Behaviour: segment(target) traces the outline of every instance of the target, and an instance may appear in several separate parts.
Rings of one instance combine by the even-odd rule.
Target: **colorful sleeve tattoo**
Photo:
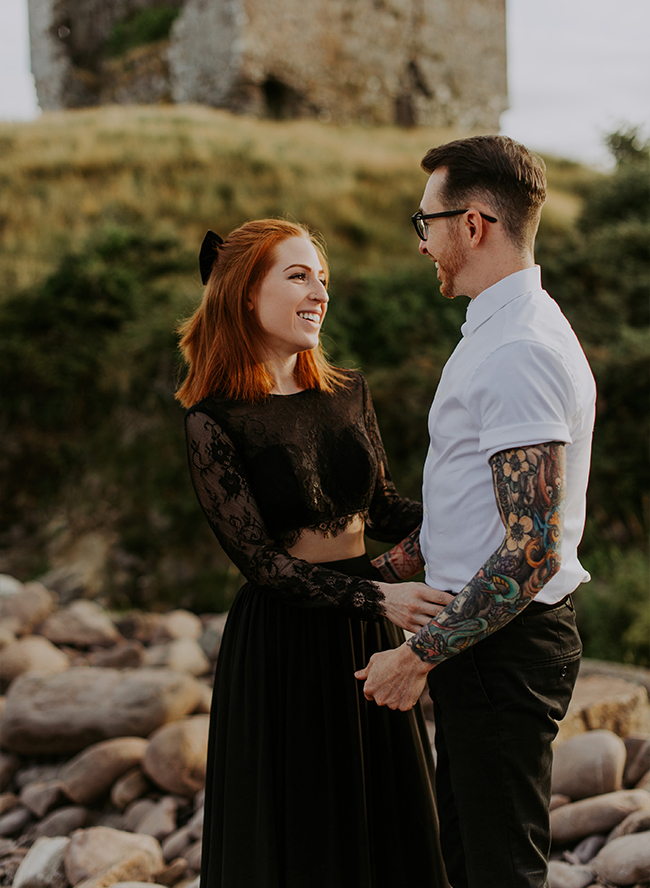
[[[380,572],[384,581],[390,583],[398,583],[415,575],[424,568],[424,562],[421,553],[419,539],[421,526],[417,526],[404,540],[382,555],[373,560],[373,564]]]
[[[407,642],[423,661],[436,664],[460,652],[506,624],[521,611],[560,568],[565,482],[565,444],[555,442],[498,452],[490,460],[498,508],[505,527],[505,536],[501,545],[456,597],[439,615]]]

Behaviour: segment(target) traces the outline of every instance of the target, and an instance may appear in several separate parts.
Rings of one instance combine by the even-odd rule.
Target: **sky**
[[[608,156],[603,144],[603,135],[623,125],[638,125],[645,136],[650,135],[650,0],[507,0],[509,110],[501,117],[501,131],[534,149],[600,166],[608,165]],[[33,79],[30,73],[27,19],[27,0],[0,0],[0,120],[31,120],[39,114]]]

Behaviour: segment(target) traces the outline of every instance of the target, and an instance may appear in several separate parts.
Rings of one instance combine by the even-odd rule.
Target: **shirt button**
[[[427,515],[428,515],[428,507],[424,506],[424,514]]]

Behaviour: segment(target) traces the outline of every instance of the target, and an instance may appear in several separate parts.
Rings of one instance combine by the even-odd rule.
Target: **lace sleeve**
[[[400,542],[422,523],[422,505],[414,500],[400,497],[391,478],[390,472],[370,394],[367,384],[363,379],[364,391],[364,417],[367,434],[375,450],[378,465],[375,488],[369,510],[369,517],[366,524],[366,533],[370,538],[383,542]]]
[[[306,607],[341,607],[374,616],[383,614],[383,594],[375,583],[366,579],[348,576],[292,557],[270,537],[249,486],[244,466],[230,438],[211,417],[203,413],[195,412],[186,416],[186,427],[189,464],[193,484],[201,506],[212,529],[225,552],[249,582],[265,587],[291,604]]]

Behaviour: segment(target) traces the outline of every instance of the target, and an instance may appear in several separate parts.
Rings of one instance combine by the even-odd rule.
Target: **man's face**
[[[459,217],[428,219],[428,237],[426,241],[420,241],[419,250],[424,255],[429,255],[436,267],[442,295],[451,300],[462,293],[459,278],[468,261],[461,233],[461,222]],[[439,196],[446,176],[446,170],[438,169],[431,174],[422,198],[421,211],[425,214],[441,212],[447,209],[442,203]]]

